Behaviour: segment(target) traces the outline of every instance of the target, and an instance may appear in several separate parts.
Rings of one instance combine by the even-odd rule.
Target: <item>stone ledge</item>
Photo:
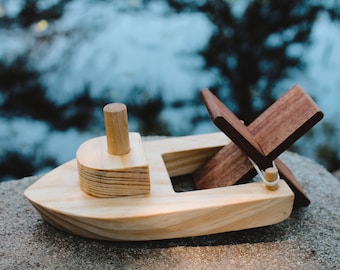
[[[293,153],[287,152],[282,155],[282,160],[287,164],[297,177],[312,201],[310,207],[295,209],[290,218],[283,222],[275,225],[242,231],[182,239],[142,242],[108,242],[85,239],[62,232],[44,222],[28,201],[23,196],[23,191],[39,177],[26,178],[22,180],[5,182],[0,184],[0,242],[0,269],[29,269],[34,268],[55,269],[211,269],[336,269],[340,264],[340,181],[316,163]]]

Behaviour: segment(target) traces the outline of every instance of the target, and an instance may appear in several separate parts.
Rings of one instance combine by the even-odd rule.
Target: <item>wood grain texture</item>
[[[112,155],[107,152],[107,140],[105,136],[94,138],[83,143],[79,148],[76,155],[78,166],[80,185],[83,190],[89,194],[98,197],[104,197],[127,196],[145,194],[150,191],[149,166],[141,139],[139,133],[128,133],[130,144],[130,150],[127,154],[121,155]]]
[[[210,115],[214,123],[232,140],[234,144],[228,144],[206,163],[198,169],[194,176],[195,183],[197,188],[201,189],[232,185],[239,181],[243,181],[249,177],[253,177],[256,173],[252,168],[251,162],[247,161],[249,156],[263,170],[271,166],[273,160],[318,122],[322,119],[323,113],[311,98],[298,86],[294,86],[253,122],[247,127],[207,89],[201,90],[202,97]],[[304,197],[296,200],[296,202],[304,202],[303,206],[309,205],[309,200],[301,187],[292,173],[282,173],[291,186],[297,185],[292,189],[297,192],[295,195]]]
[[[215,133],[205,135],[192,136],[145,142],[144,145],[150,169],[151,190],[149,194],[137,196],[110,198],[96,198],[82,191],[78,177],[76,159],[64,164],[44,176],[26,190],[25,195],[46,221],[58,228],[85,237],[107,240],[130,240],[135,241],[186,237],[232,231],[274,224],[287,218],[290,214],[293,206],[294,194],[284,181],[280,181],[278,190],[273,192],[266,189],[263,183],[251,183],[229,187],[177,193],[173,189],[169,175],[176,175],[180,173],[190,173],[219,149],[231,141],[222,133]]]
[[[295,194],[294,205],[297,206],[308,206],[311,202],[303,188],[300,184],[295,176],[289,168],[278,158],[274,160],[277,168],[278,168],[281,178],[285,179],[287,183],[294,193]]]
[[[255,141],[254,137],[249,131],[247,127],[211,92],[207,89],[202,89],[201,94],[202,98],[205,104],[211,118],[215,125],[223,132],[242,150],[247,153],[248,156],[255,161],[260,162],[259,166],[265,166],[269,164],[266,161],[264,162],[262,151],[260,145]]]
[[[270,160],[273,160],[281,154],[285,150],[308,131],[323,118],[323,113],[319,107],[305,91],[300,86],[295,85],[251,123],[248,128],[249,131],[253,136],[256,142],[260,145],[264,155]]]

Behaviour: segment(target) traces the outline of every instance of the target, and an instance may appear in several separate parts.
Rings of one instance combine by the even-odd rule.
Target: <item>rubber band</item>
[[[257,172],[257,173],[261,179],[265,184],[265,185],[270,186],[276,186],[280,180],[279,172],[278,174],[277,172],[277,177],[275,181],[270,182],[266,180],[263,174],[257,164],[249,157],[248,158]],[[272,161],[272,163],[273,167],[277,169],[274,161]]]

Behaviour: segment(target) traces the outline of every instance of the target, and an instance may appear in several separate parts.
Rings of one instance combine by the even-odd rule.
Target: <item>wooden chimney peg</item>
[[[124,104],[118,103],[113,103],[105,106],[103,110],[106,133],[107,136],[97,137],[85,142],[79,147],[76,155],[77,159],[80,184],[82,190],[91,195],[97,197],[110,197],[140,195],[147,194],[150,190],[149,167],[140,136],[138,133],[128,133],[128,126],[127,109]]]
[[[128,125],[127,108],[125,104],[119,103],[112,103],[106,105],[103,109],[106,133],[108,150],[109,154],[114,155],[120,155],[127,154],[130,150],[130,146],[128,129]]]
[[[211,117],[216,126],[230,138],[234,142],[225,146],[218,152],[205,164],[195,172],[194,177],[196,188],[201,189],[218,187],[230,185],[250,179],[256,175],[256,171],[249,159],[250,158],[263,170],[271,166],[273,160],[276,160],[277,166],[281,176],[285,179],[295,194],[295,205],[308,206],[310,201],[292,173],[286,165],[281,161],[277,157],[318,122],[322,119],[323,113],[310,97],[298,86],[294,86],[247,127],[215,96],[207,89],[202,90],[201,94],[204,102]]]

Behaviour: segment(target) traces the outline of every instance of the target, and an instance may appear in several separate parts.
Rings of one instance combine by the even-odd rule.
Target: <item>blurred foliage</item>
[[[337,140],[337,136],[338,130],[337,132],[335,125],[334,127],[334,123],[324,121],[322,124],[322,135],[324,139],[322,141],[323,143],[317,146],[316,150],[316,157],[326,166],[329,171],[332,171],[339,170],[340,166],[339,152],[338,152],[340,148],[340,143],[338,139]]]
[[[338,155],[338,149],[334,148],[334,146],[332,145],[327,145],[326,144],[319,146],[316,150],[316,155],[321,161],[325,161],[327,162],[326,165],[328,170],[332,172],[338,170],[340,167],[340,161]]]
[[[49,97],[45,88],[40,81],[40,73],[32,68],[28,66],[29,60],[23,56],[19,56],[11,63],[0,62],[0,89],[1,95],[0,112],[3,117],[23,117],[46,122],[52,128],[58,130],[66,130],[73,127],[81,130],[85,130],[94,122],[92,110],[98,106],[105,104],[105,99],[94,99],[90,97],[88,88],[85,88],[81,93],[77,95],[71,100],[63,104],[58,104]]]
[[[48,156],[43,158],[37,158],[35,153],[28,154],[24,154],[17,152],[11,151],[7,151],[4,158],[1,158],[0,169],[0,174],[3,179],[9,178],[10,179],[19,179],[26,176],[34,175],[39,169],[47,167],[50,168],[56,167],[58,165],[53,158]]]
[[[318,13],[325,8],[320,5],[314,5],[305,0],[293,1],[250,1],[242,16],[233,14],[231,6],[233,1],[216,0],[206,1],[202,4],[198,1],[192,1],[170,0],[171,5],[179,12],[197,10],[207,14],[216,27],[207,47],[201,53],[205,61],[207,69],[216,69],[219,73],[220,80],[216,85],[211,87],[218,96],[222,98],[224,102],[232,107],[236,107],[234,111],[247,125],[275,100],[273,91],[279,81],[288,76],[288,72],[293,68],[303,68],[299,55],[291,55],[287,53],[289,46],[294,45],[303,45],[308,42],[313,24]]]
[[[288,77],[292,69],[304,70],[301,53],[292,54],[288,53],[290,46],[299,46],[304,47],[309,45],[311,30],[317,16],[320,12],[327,12],[333,20],[340,20],[340,2],[324,1],[326,2],[304,0],[292,1],[288,0],[280,1],[251,0],[241,16],[232,12],[233,1],[219,0],[196,1],[168,0],[176,12],[190,12],[199,10],[207,15],[216,27],[207,47],[200,52],[205,60],[205,68],[218,71],[220,80],[209,88],[217,95],[247,124],[251,123],[254,119],[275,101],[275,89],[281,80]],[[322,141],[327,143],[316,146],[315,155],[321,163],[325,165],[329,171],[333,171],[340,168],[339,148],[337,143],[329,144],[331,138],[336,138],[336,133],[334,129],[334,124],[326,123],[323,126],[323,134],[317,134],[326,138]],[[301,150],[296,144],[290,148],[297,151]],[[310,136],[314,132],[309,132],[306,137]],[[200,121],[200,118],[196,118],[192,121]]]
[[[258,0],[250,1],[242,15],[232,13],[233,1],[219,0],[196,1],[168,0],[169,4],[176,13],[199,11],[207,15],[215,26],[214,31],[205,49],[199,52],[205,61],[205,69],[217,71],[220,79],[210,87],[245,123],[249,123],[255,118],[275,100],[274,90],[282,79],[287,77],[292,69],[303,69],[303,64],[299,54],[288,54],[290,46],[304,46],[308,45],[312,27],[318,13],[327,10],[333,19],[340,19],[339,9],[321,5],[321,1],[291,0],[277,1],[273,0],[263,1]],[[40,78],[41,74],[31,65],[27,52],[18,56],[13,60],[0,62],[0,114],[8,118],[21,117],[44,122],[53,130],[65,131],[73,128],[84,131],[99,123],[97,112],[110,100],[109,93],[93,98],[89,84],[85,85],[83,91],[60,105],[50,97]],[[196,100],[176,101],[168,105],[161,95],[146,96],[143,87],[136,85],[128,103],[129,117],[138,123],[139,131],[144,135],[171,135],[171,131],[160,116],[165,106],[176,108],[203,106]],[[34,0],[24,0],[20,11],[16,17],[3,16],[0,21],[0,27],[8,29],[16,27],[25,29],[41,19],[52,21],[61,19],[65,9],[72,0],[61,0],[49,5],[43,5],[44,1]],[[55,166],[56,162],[53,157],[36,158],[36,153],[22,154],[8,150],[1,150],[0,176],[17,178],[34,174],[43,167]],[[330,170],[340,166],[337,149],[329,145],[321,145],[317,151],[317,156],[321,159],[326,160]],[[191,120],[193,125],[207,118],[207,114],[203,115],[198,112]],[[325,127],[326,136],[334,136],[334,131],[329,127]]]
[[[17,27],[28,28],[33,24],[40,20],[47,19],[50,21],[58,20],[62,17],[66,4],[73,0],[58,0],[55,4],[49,5],[44,6],[46,7],[40,7],[47,1],[37,0],[25,0],[21,2],[21,9],[17,16],[13,17],[6,16],[6,14],[1,18],[0,23],[0,27],[7,27],[5,28]]]
[[[139,122],[139,132],[144,135],[170,135],[169,131],[166,124],[160,119],[160,114],[163,109],[165,105],[163,98],[159,95],[154,96],[150,96],[145,89],[136,87],[132,92],[134,93],[126,103],[128,110],[129,116],[135,119]]]

